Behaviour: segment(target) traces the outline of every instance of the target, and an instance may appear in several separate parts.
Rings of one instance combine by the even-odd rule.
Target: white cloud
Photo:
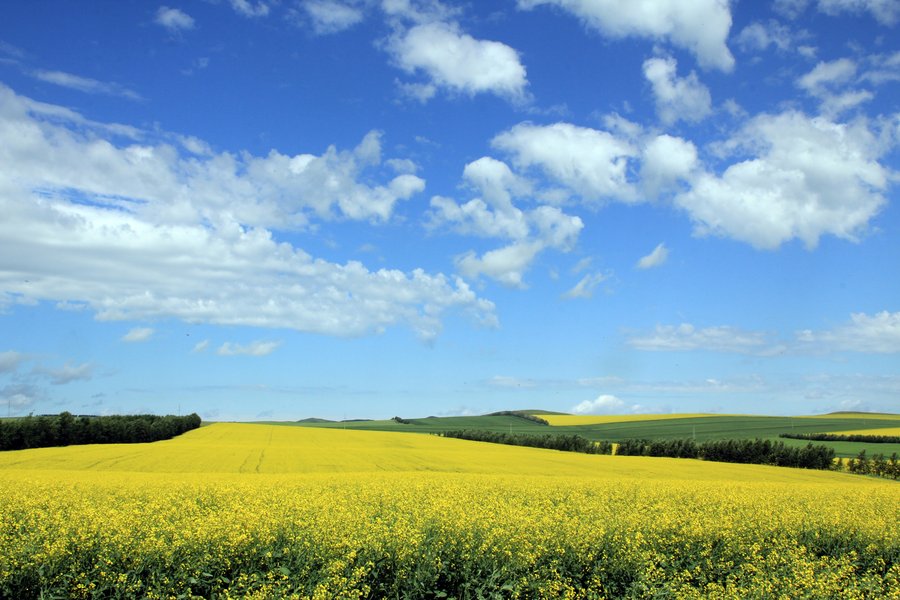
[[[217,350],[217,354],[223,356],[236,356],[240,355],[255,356],[259,357],[268,355],[275,351],[282,343],[278,341],[254,341],[244,345],[235,343],[227,342],[221,345]]]
[[[36,70],[29,73],[35,78],[45,82],[90,94],[98,94],[122,97],[133,100],[138,100],[142,97],[132,90],[115,83],[102,82],[97,80],[59,71]]]
[[[660,266],[666,262],[669,252],[663,243],[659,243],[651,253],[641,258],[637,263],[637,267],[641,269],[648,269]]]
[[[417,270],[407,273],[386,269],[371,272],[358,262],[337,264],[314,258],[301,249],[277,240],[270,228],[301,228],[314,218],[388,219],[396,202],[424,188],[424,181],[410,174],[399,175],[383,185],[361,183],[356,179],[380,166],[380,136],[371,133],[351,152],[330,148],[322,155],[286,156],[274,151],[265,158],[225,154],[184,158],[169,144],[118,146],[109,126],[95,126],[71,111],[30,101],[0,86],[0,164],[7,166],[0,174],[0,292],[27,300],[73,301],[91,307],[100,319],[132,320],[174,318],[190,322],[275,327],[346,336],[369,334],[397,324],[407,324],[426,340],[438,334],[443,311],[459,309],[490,325],[496,323],[493,304],[477,297],[462,280]]]
[[[240,14],[246,17],[263,17],[268,15],[270,11],[270,8],[268,4],[262,0],[257,1],[255,4],[249,0],[230,0],[230,3],[233,9]]]
[[[777,13],[790,19],[795,19],[806,10],[810,0],[774,0],[773,7]]]
[[[44,395],[38,388],[31,384],[17,383],[0,388],[0,405],[6,405],[9,411],[16,413],[23,412],[40,400],[42,400]]]
[[[890,171],[877,162],[884,148],[863,121],[846,124],[835,123],[825,118],[810,118],[801,113],[789,111],[778,115],[761,115],[751,120],[726,146],[756,156],[728,166],[722,174],[702,173],[692,180],[692,189],[676,196],[675,203],[688,212],[694,221],[696,234],[728,236],[760,248],[773,249],[794,238],[800,239],[810,248],[814,248],[822,235],[828,234],[855,241],[886,201],[882,193],[888,186]]]
[[[627,414],[641,412],[641,407],[638,405],[629,405],[621,399],[613,395],[603,394],[592,400],[587,400],[580,403],[570,409],[573,414]]]
[[[653,138],[644,145],[640,174],[642,187],[652,198],[664,191],[675,188],[681,182],[687,181],[698,166],[698,155],[697,150],[693,143],[673,136],[662,134]]]
[[[86,363],[79,365],[73,365],[67,362],[63,367],[56,369],[41,369],[39,373],[48,377],[52,385],[62,385],[81,380],[90,380],[93,375],[93,365]]]
[[[473,252],[469,252],[456,259],[456,267],[462,275],[472,279],[485,275],[507,286],[520,288],[524,287],[523,279],[524,273],[536,256],[542,249],[542,245],[537,242],[517,242],[507,246],[486,252],[480,258]]]
[[[818,0],[819,10],[831,16],[837,16],[847,12],[856,14],[868,12],[882,25],[890,26],[896,24],[900,18],[900,4],[895,0]]]
[[[131,343],[148,341],[152,337],[155,331],[153,328],[133,328],[126,333],[121,339],[122,341]]]
[[[852,313],[849,323],[828,331],[819,331],[805,330],[797,333],[797,341],[817,351],[846,351],[866,353],[900,353],[900,312],[883,311],[870,316],[864,313]]]
[[[679,120],[690,122],[699,122],[711,113],[711,97],[708,89],[699,80],[696,73],[692,72],[686,77],[677,77],[677,62],[673,57],[665,58],[650,58],[643,63],[644,76],[651,83],[656,103],[657,112],[664,124],[672,124]]]
[[[769,344],[766,335],[760,332],[749,332],[728,326],[718,326],[699,329],[687,322],[676,326],[658,325],[652,334],[632,337],[626,342],[633,348],[646,351],[687,351],[698,350],[718,352],[750,353],[755,354],[766,353],[766,348]]]
[[[321,35],[339,32],[347,29],[363,21],[364,13],[359,7],[347,3],[334,0],[306,0],[302,6],[311,20],[315,31]]]
[[[437,0],[381,0],[381,9],[389,18],[401,21],[409,21],[416,24],[439,22],[449,22],[455,19],[461,12],[460,8],[448,6]]]
[[[480,259],[473,251],[456,258],[456,266],[463,275],[470,278],[485,275],[511,287],[524,287],[523,280],[524,273],[538,254],[551,247],[567,252],[573,246],[583,226],[580,218],[566,214],[557,207],[544,205],[526,211],[516,207],[512,199],[530,191],[530,183],[513,173],[504,162],[488,157],[484,157],[466,165],[463,176],[467,186],[481,195],[463,204],[457,204],[453,199],[437,196],[432,199],[431,227],[449,225],[459,233],[513,240],[507,246],[486,252]]]
[[[492,93],[516,101],[525,101],[527,81],[526,71],[514,49],[500,42],[476,39],[460,30],[456,23],[426,22],[401,31],[389,40],[387,48],[398,66],[410,74],[422,73],[429,79],[426,84],[412,84],[411,91],[421,100],[427,100],[440,88],[473,96],[480,93]]]
[[[851,90],[839,92],[840,88],[856,79],[857,65],[854,61],[845,58],[829,62],[819,62],[815,68],[797,80],[797,85],[811,95],[821,100],[821,113],[826,116],[833,117],[862,103],[874,99],[874,94],[866,90]]]
[[[192,350],[193,353],[201,353],[205,352],[208,348],[210,343],[208,339],[207,340],[203,340],[197,343]]]
[[[24,360],[24,356],[20,353],[15,351],[5,351],[0,353],[0,374],[15,372],[20,364]]]
[[[583,276],[574,287],[567,291],[562,296],[564,299],[591,298],[596,287],[601,283],[607,279],[607,275],[603,273],[594,273]]]
[[[165,6],[161,6],[157,11],[155,19],[156,23],[167,29],[171,32],[193,29],[195,24],[194,19],[179,9]]]
[[[626,201],[637,199],[634,191],[627,179],[629,158],[637,156],[638,152],[630,143],[607,132],[561,122],[546,126],[522,123],[495,137],[492,142],[493,146],[511,154],[515,165],[519,168],[538,167],[546,174],[587,200],[617,199]]]
[[[856,74],[857,66],[855,62],[847,58],[843,58],[829,62],[820,62],[808,73],[799,78],[797,82],[798,86],[813,94],[818,93],[826,88],[846,83],[854,78]]]
[[[518,6],[526,10],[541,5],[554,5],[577,16],[588,26],[612,38],[639,37],[659,41],[668,41],[695,54],[701,65],[728,71],[733,68],[734,60],[726,44],[732,21],[728,0],[631,0],[627,2],[616,0],[518,0]]]
[[[765,51],[769,46],[773,46],[778,50],[783,52],[789,50],[793,44],[793,35],[789,28],[775,20],[770,20],[766,23],[756,21],[748,25],[736,36],[735,40],[739,47],[746,52],[755,51]]]

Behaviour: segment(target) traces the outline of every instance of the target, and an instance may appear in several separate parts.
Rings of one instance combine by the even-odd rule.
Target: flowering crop
[[[226,424],[210,426],[170,441],[147,445],[46,449],[8,453],[0,457],[0,597],[147,598],[205,597],[292,598],[618,598],[900,598],[900,489],[895,483],[839,474],[747,465],[721,465],[688,460],[576,455],[545,450],[491,445],[419,435]]]

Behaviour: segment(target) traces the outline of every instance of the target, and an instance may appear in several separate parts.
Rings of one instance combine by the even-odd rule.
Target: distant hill
[[[307,418],[296,421],[298,423],[333,423],[334,421],[326,419],[311,417],[312,418]]]

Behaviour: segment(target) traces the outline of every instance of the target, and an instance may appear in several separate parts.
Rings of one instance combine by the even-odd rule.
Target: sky
[[[797,415],[849,410],[900,412],[900,4],[894,0],[500,0],[466,3],[434,0],[233,0],[84,2],[13,0],[0,9],[0,417],[33,414],[199,413],[206,420],[423,417],[534,409],[593,414],[704,412]]]

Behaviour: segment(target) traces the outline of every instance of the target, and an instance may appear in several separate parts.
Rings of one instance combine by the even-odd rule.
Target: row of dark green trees
[[[196,414],[184,416],[132,415],[100,416],[75,416],[67,411],[57,415],[46,415],[0,420],[0,450],[11,450],[84,444],[152,442],[171,438],[201,426],[201,418]]]
[[[875,454],[871,457],[867,457],[865,449],[863,449],[856,458],[850,459],[847,464],[848,472],[866,475],[875,475],[881,477],[890,478],[895,480],[900,478],[900,459],[895,451],[888,459],[882,454]]]
[[[882,435],[852,434],[816,433],[792,434],[794,433],[782,433],[778,437],[794,439],[817,441],[842,442],[881,443],[900,443],[900,436]]]
[[[492,443],[540,448],[591,454],[612,454],[612,444],[608,442],[595,442],[578,435],[543,435],[511,433],[507,433],[483,430],[454,430],[441,433],[445,437]]]
[[[698,444],[692,439],[657,440],[632,439],[621,442],[616,451],[616,455],[653,456],[683,458],[698,458],[711,461],[737,463],[776,465],[812,469],[831,469],[834,465],[834,450],[825,446],[808,444],[804,447],[785,446],[784,442],[758,439],[746,439],[710,440]]]

